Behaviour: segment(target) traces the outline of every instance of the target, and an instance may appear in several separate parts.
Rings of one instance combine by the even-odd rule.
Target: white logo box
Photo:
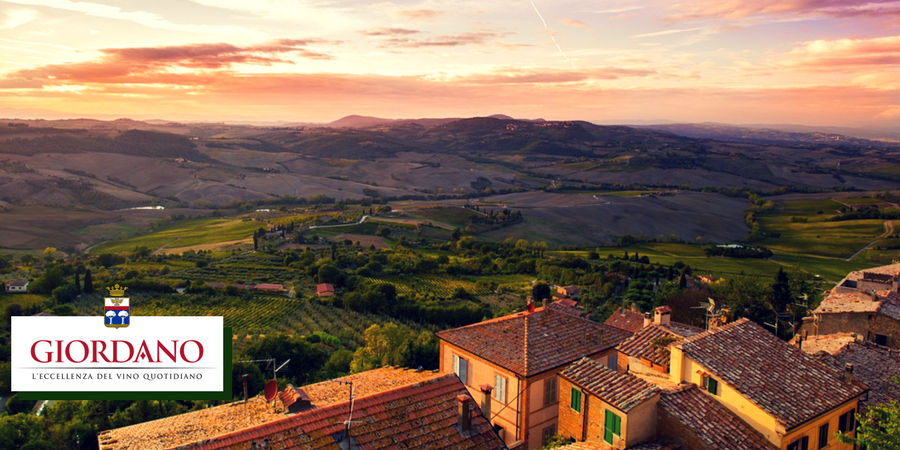
[[[136,316],[128,327],[115,329],[104,326],[104,317],[51,317],[11,317],[11,358],[12,390],[26,392],[47,392],[51,391],[82,392],[221,392],[223,388],[224,365],[223,356],[223,318],[219,316],[178,317]],[[144,341],[150,353],[149,358],[140,358],[137,353]],[[121,342],[130,342],[135,353],[125,362],[113,362],[125,360],[129,353],[127,345]],[[36,343],[35,354],[40,362],[32,358],[32,348]],[[89,353],[83,362],[77,363],[85,356],[85,345]],[[200,345],[203,349],[203,356],[198,361]],[[56,341],[61,341],[62,357],[58,351],[61,345]],[[112,357],[114,347],[117,358]],[[174,360],[165,350],[174,355]]]

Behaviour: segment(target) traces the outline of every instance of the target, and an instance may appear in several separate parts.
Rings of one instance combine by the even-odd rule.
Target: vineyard
[[[390,283],[396,286],[398,294],[402,294],[412,297],[418,295],[429,295],[441,298],[450,298],[458,288],[463,288],[470,294],[478,296],[489,295],[498,292],[514,292],[528,287],[532,278],[524,275],[502,275],[483,277],[455,277],[447,275],[390,275],[377,278],[366,278],[367,281],[374,283]]]
[[[359,313],[313,302],[276,296],[253,296],[249,298],[225,296],[173,295],[149,298],[138,295],[131,297],[131,311],[135,320],[139,320],[140,316],[223,316],[225,327],[231,327],[234,334],[234,354],[239,354],[244,345],[256,338],[273,333],[280,333],[297,336],[306,336],[318,331],[323,331],[340,339],[347,348],[354,349],[364,344],[364,331],[373,324],[392,322],[417,332],[428,329],[422,325],[372,314]],[[103,316],[103,302],[100,296],[84,296],[72,304],[80,315]]]
[[[171,279],[196,280],[210,282],[222,282],[242,284],[277,283],[283,284],[294,278],[294,274],[284,267],[280,259],[260,253],[239,253],[220,260],[215,260],[204,267],[190,267],[173,271],[166,277]]]

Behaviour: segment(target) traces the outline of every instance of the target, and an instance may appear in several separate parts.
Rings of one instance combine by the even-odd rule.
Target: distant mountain
[[[813,147],[820,146],[836,146],[860,148],[882,148],[895,147],[897,143],[888,143],[855,137],[849,135],[827,132],[815,127],[793,126],[783,126],[782,130],[763,126],[759,127],[751,126],[738,126],[715,123],[701,123],[699,124],[663,124],[643,126],[639,127],[666,131],[682,136],[703,139],[710,139],[726,142],[736,142],[768,145],[807,146]]]
[[[352,115],[347,116],[329,123],[325,126],[340,128],[363,128],[393,122],[395,120],[368,116]]]

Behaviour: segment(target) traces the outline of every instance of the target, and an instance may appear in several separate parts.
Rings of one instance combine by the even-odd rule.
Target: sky
[[[537,0],[397,0],[385,3],[350,0],[169,0],[140,1],[89,0],[0,0],[0,117],[74,117],[190,120],[326,122],[353,114],[391,118],[468,117],[503,114],[518,118],[575,119],[604,123],[699,122],[857,126],[900,126],[900,0],[641,0],[637,1]]]

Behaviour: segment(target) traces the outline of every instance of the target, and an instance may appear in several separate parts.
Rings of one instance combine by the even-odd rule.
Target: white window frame
[[[502,376],[496,373],[494,379],[495,384],[493,392],[493,398],[505,405],[507,401],[507,385],[508,381],[507,378]]]
[[[463,384],[467,384],[468,366],[468,362],[466,359],[454,354],[452,355],[453,359],[453,373],[457,375]]]

